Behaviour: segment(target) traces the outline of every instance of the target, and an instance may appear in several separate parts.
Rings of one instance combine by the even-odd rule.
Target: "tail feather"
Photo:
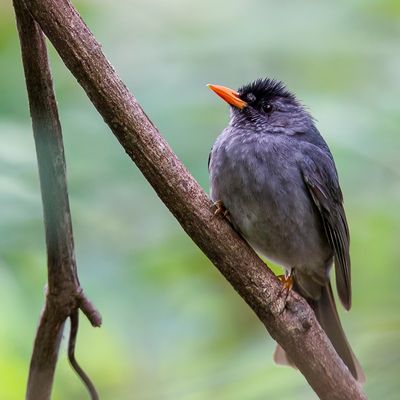
[[[328,283],[324,288],[323,286],[320,299],[316,301],[309,300],[310,305],[313,309],[320,324],[330,340],[336,351],[343,361],[347,366],[354,377],[356,379],[361,383],[365,383],[365,375],[347,340],[339,319],[330,283]],[[274,360],[277,364],[288,365],[295,367],[293,361],[289,358],[284,350],[278,344],[274,354]]]

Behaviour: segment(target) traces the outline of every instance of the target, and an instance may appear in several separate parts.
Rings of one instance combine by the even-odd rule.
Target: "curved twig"
[[[92,400],[98,400],[99,398],[98,394],[95,387],[92,382],[88,376],[83,370],[78,363],[75,357],[75,351],[76,339],[78,331],[79,323],[79,310],[75,310],[70,316],[70,333],[68,347],[68,358],[70,363],[72,367],[81,379],[86,387],[89,393]]]

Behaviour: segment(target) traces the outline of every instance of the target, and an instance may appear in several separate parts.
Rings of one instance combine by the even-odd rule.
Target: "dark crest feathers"
[[[295,96],[290,92],[286,88],[284,84],[280,81],[274,79],[266,78],[260,78],[249,84],[245,85],[238,89],[239,94],[242,96],[251,93],[257,98],[274,97],[282,97],[287,98],[292,100],[296,100]]]

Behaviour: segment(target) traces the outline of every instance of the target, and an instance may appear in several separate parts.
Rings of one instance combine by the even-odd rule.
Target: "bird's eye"
[[[270,113],[272,110],[272,105],[268,103],[266,105],[265,103],[262,107],[263,111],[267,113]]]

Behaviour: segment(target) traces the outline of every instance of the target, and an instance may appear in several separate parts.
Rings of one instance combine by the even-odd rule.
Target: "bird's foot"
[[[285,309],[288,296],[293,287],[293,278],[290,273],[288,273],[284,275],[278,275],[277,277],[280,282],[282,282],[282,287],[275,301],[271,306],[271,310],[274,315],[280,315]]]
[[[228,218],[229,216],[229,212],[225,207],[222,201],[223,200],[218,200],[213,203],[213,207],[215,207],[214,217],[221,215],[225,218]]]
[[[291,273],[287,273],[289,274],[279,275],[277,276],[278,280],[283,283],[283,288],[289,292],[292,290],[293,286],[293,277]]]

